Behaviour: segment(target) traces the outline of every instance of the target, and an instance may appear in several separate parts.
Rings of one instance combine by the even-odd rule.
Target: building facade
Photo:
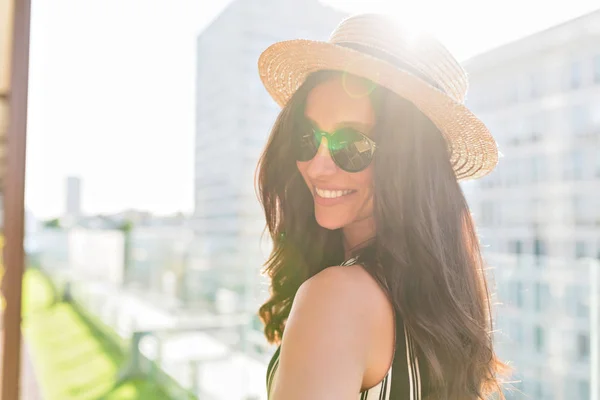
[[[496,137],[502,156],[498,168],[490,175],[471,185],[476,187],[475,194],[469,199],[486,243],[496,252],[525,253],[571,258],[600,256],[600,159],[598,151],[600,140],[600,11],[547,30],[476,57],[464,64],[471,80],[467,103],[490,128]]]
[[[195,164],[195,228],[202,247],[203,265],[209,265],[220,287],[242,293],[241,302],[255,311],[259,301],[267,295],[266,285],[261,289],[256,289],[256,280],[270,250],[268,241],[260,239],[265,222],[254,188],[254,174],[258,160],[279,110],[262,85],[258,73],[257,64],[260,53],[274,42],[297,38],[326,40],[339,21],[343,18],[343,14],[314,0],[301,1],[289,0],[235,0],[199,35],[197,42],[196,131]],[[252,285],[254,292],[248,290]]]
[[[464,64],[471,80],[467,103],[495,134],[502,156],[496,170],[480,181],[465,183],[465,190],[478,227],[488,264],[494,269],[497,306],[497,338],[500,355],[511,363],[519,382],[510,397],[515,399],[590,400],[598,390],[597,351],[597,279],[592,272],[600,255],[600,10],[475,57]]]

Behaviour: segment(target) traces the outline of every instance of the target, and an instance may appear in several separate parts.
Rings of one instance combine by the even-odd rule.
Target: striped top
[[[392,365],[383,380],[375,386],[357,394],[357,400],[421,400],[426,397],[426,374],[419,362],[413,341],[402,320],[396,311],[396,339],[394,355]],[[269,364],[267,372],[267,390],[270,396],[272,384],[276,376],[279,363],[280,347],[278,347]],[[357,257],[348,260],[340,265],[344,266],[354,265],[357,261]]]

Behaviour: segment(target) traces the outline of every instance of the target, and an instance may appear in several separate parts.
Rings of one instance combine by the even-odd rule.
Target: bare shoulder
[[[388,297],[379,284],[360,264],[350,266],[334,266],[325,269],[303,283],[298,292],[293,304],[288,323],[298,321],[300,325],[293,328],[304,331],[314,329],[320,332],[330,332],[330,335],[336,335],[338,340],[340,335],[351,335],[358,340],[362,340],[363,346],[370,347],[371,341],[379,339],[381,330],[386,328],[394,319],[392,307]]]
[[[301,307],[316,303],[327,302],[327,306],[341,313],[347,313],[351,315],[365,311],[373,312],[386,307],[388,303],[386,294],[372,276],[360,265],[334,266],[325,269],[303,283],[296,296],[295,306]]]
[[[335,398],[354,398],[365,384],[365,377],[372,366],[373,347],[381,340],[381,331],[387,329],[393,316],[388,298],[377,282],[360,265],[329,267],[304,282],[296,294],[283,336],[278,374],[274,390],[274,399],[321,398],[326,393]]]

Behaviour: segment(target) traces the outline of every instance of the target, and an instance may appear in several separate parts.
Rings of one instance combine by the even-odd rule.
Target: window
[[[590,385],[589,381],[585,380],[580,380],[578,383],[578,389],[579,395],[578,399],[581,400],[588,400],[591,398],[590,395]]]
[[[572,315],[578,318],[589,318],[589,306],[587,302],[590,297],[583,295],[588,292],[584,287],[571,285],[566,288],[566,290],[564,298],[566,303],[566,308],[569,315]]]
[[[524,159],[520,158],[514,158],[512,161],[512,166],[514,169],[514,180],[516,185],[520,185],[523,181],[523,177],[522,170],[523,166],[526,162]]]
[[[582,82],[582,74],[581,63],[577,61],[576,61],[571,64],[570,69],[570,88],[572,89],[576,89],[580,87]]]
[[[580,149],[576,149],[564,155],[564,163],[563,176],[565,180],[579,180],[583,179],[586,174],[585,162],[585,158],[586,154]]]
[[[541,140],[544,134],[545,129],[546,115],[542,113],[538,113],[531,117],[531,135],[530,139],[535,142]]]
[[[548,307],[548,302],[550,301],[550,297],[549,288],[547,284],[537,282],[534,287],[534,305],[536,311],[542,311]]]
[[[522,254],[522,246],[523,244],[521,240],[511,240],[509,244],[510,252],[518,255]]]
[[[521,346],[524,342],[523,335],[523,329],[522,324],[520,320],[513,320],[511,323],[511,338],[513,342],[517,345]]]
[[[544,350],[544,345],[545,347],[544,340],[544,333],[543,328],[537,325],[534,328],[534,342],[535,348],[538,353],[542,353]]]
[[[582,258],[587,256],[586,245],[585,241],[577,240],[575,243],[575,254],[576,258]]]
[[[532,73],[529,77],[529,95],[531,98],[535,98],[539,96],[540,97],[542,84],[541,83],[541,75],[538,73]]]
[[[573,215],[576,225],[585,225],[586,221],[586,211],[585,207],[586,203],[585,198],[581,196],[575,196],[572,200]]]
[[[590,342],[588,334],[585,334],[581,333],[577,335],[577,357],[579,361],[584,361],[588,359],[590,354]]]
[[[597,133],[600,126],[600,98],[596,100],[592,100],[587,103],[588,109],[588,123],[590,128],[596,128],[592,130]]]
[[[587,107],[583,105],[577,105],[570,109],[570,118],[571,130],[575,135],[579,135],[586,132],[588,128],[589,124],[589,111]]]
[[[584,156],[582,150],[575,150],[570,154],[571,161],[572,173],[571,178],[575,180],[579,180],[583,178],[584,172]]]
[[[538,238],[537,237],[534,241],[534,254],[537,256],[541,256],[546,255],[546,247],[544,241]]]
[[[595,83],[600,83],[600,54],[599,54],[595,56],[593,62],[593,78]]]
[[[576,315],[583,318],[590,318],[590,311],[588,302],[589,300],[589,296],[583,296],[583,291],[579,291],[576,306]]]
[[[513,282],[512,288],[513,294],[512,292],[512,297],[514,300],[514,304],[519,308],[523,308],[524,304],[523,297],[523,287],[522,282],[518,281],[517,282]]]
[[[532,176],[532,181],[535,183],[545,180],[545,169],[544,160],[543,156],[538,155],[532,157],[531,160],[532,166],[531,170]]]
[[[542,383],[538,380],[535,380],[533,383],[533,394],[534,392],[533,398],[536,400],[543,400],[543,387]]]
[[[529,134],[529,128],[527,125],[529,122],[529,118],[518,118],[514,121],[513,121],[509,131],[510,135],[507,139],[507,143],[511,145],[517,145],[521,142],[521,138]]]

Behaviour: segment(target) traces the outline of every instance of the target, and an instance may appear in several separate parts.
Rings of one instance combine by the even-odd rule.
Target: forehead
[[[371,127],[375,124],[375,113],[369,95],[373,88],[373,84],[363,79],[347,75],[334,78],[318,85],[311,90],[306,100],[305,115],[317,124],[320,129],[329,131],[334,130],[342,124],[354,124],[362,126]]]

